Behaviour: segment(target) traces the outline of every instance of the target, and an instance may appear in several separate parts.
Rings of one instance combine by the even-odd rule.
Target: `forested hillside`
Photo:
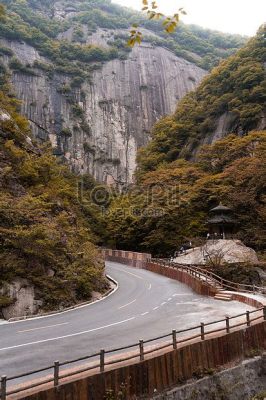
[[[128,193],[114,199],[109,209],[107,226],[111,243],[116,246],[131,249],[151,251],[156,255],[164,256],[171,254],[183,243],[190,241],[197,243],[197,237],[204,238],[207,232],[206,222],[209,210],[221,201],[232,208],[238,218],[239,228],[238,236],[246,244],[260,250],[265,248],[265,235],[264,224],[266,216],[265,198],[266,178],[266,137],[265,124],[265,69],[264,64],[266,60],[265,28],[261,28],[256,37],[250,40],[248,44],[235,55],[223,62],[208,75],[197,90],[187,95],[178,106],[174,115],[162,119],[155,125],[151,142],[139,152],[137,182]],[[222,139],[216,136],[216,142],[210,145],[206,144],[216,128],[218,119],[225,115],[229,121]]]
[[[225,34],[201,28],[197,26],[180,24],[177,30],[170,38],[164,32],[160,22],[148,20],[141,14],[112,3],[108,0],[93,0],[69,2],[70,1],[42,0],[3,0],[1,1],[9,10],[5,23],[0,27],[0,36],[11,39],[23,40],[40,50],[41,54],[49,57],[58,64],[62,66],[67,62],[71,63],[74,59],[80,62],[103,61],[120,56],[126,51],[126,43],[123,39],[127,37],[127,31],[132,24],[136,23],[156,34],[156,36],[145,34],[145,40],[153,44],[167,47],[177,55],[196,63],[203,68],[208,69],[217,64],[220,59],[225,58],[234,52],[245,43],[246,38],[237,35]],[[99,28],[111,30],[116,29],[125,30],[116,36],[114,40],[109,41],[112,46],[111,52],[101,48],[86,46],[84,27],[86,25],[91,35]],[[58,35],[73,27],[74,44],[57,42]],[[55,20],[58,6],[60,10],[63,4],[63,16],[69,17]]]
[[[199,244],[206,237],[208,212],[221,201],[232,208],[239,222],[239,228],[238,237],[247,245],[259,250],[265,249],[265,228],[266,209],[265,204],[266,174],[266,131],[249,132],[249,134],[241,138],[235,135],[230,135],[212,145],[203,146],[200,151],[196,162],[187,161],[182,159],[160,165],[153,171],[143,174],[138,184],[131,188],[128,193],[114,198],[107,212],[107,219],[106,224],[109,235],[109,245],[124,249],[132,249],[140,251],[150,251],[157,256],[164,256],[172,254],[183,244],[191,241],[195,245]]]
[[[40,146],[32,139],[27,120],[17,113],[19,102],[13,98],[6,76],[1,72],[0,77],[1,86],[0,95],[0,186],[1,190],[0,207],[0,314],[2,308],[13,304],[16,300],[16,296],[14,282],[22,281],[22,288],[25,283],[33,287],[35,299],[31,299],[34,304],[38,300],[35,312],[39,309],[45,310],[57,308],[73,304],[79,301],[90,299],[93,291],[103,291],[108,287],[103,274],[104,267],[98,252],[94,244],[97,240],[93,228],[93,218],[91,204],[79,204],[77,193],[78,178],[70,173],[68,167],[59,164],[51,152],[50,145]]]
[[[155,169],[163,162],[171,162],[180,157],[190,159],[201,144],[210,143],[231,132],[243,136],[253,129],[264,129],[266,125],[266,114],[265,110],[266,96],[266,82],[265,73],[266,51],[265,43],[266,37],[266,26],[260,28],[257,36],[251,39],[245,47],[237,52],[237,54],[224,61],[207,76],[196,91],[188,94],[179,104],[174,115],[162,119],[155,125],[152,136],[152,140],[146,148],[139,155],[139,173]]]

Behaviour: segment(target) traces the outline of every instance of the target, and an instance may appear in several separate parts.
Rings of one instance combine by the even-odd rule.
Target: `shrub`
[[[70,128],[65,127],[65,128],[62,129],[60,135],[66,137],[71,137],[73,133],[72,132]]]
[[[11,49],[0,45],[0,55],[2,55],[13,56],[14,53],[13,52]]]
[[[72,88],[76,88],[81,86],[84,82],[84,78],[81,76],[77,76],[72,79],[70,84]]]
[[[9,63],[9,66],[12,70],[26,74],[35,76],[37,74],[31,68],[30,66],[26,66],[19,61],[16,57],[12,57]]]
[[[74,104],[71,109],[72,113],[74,118],[79,118],[83,117],[84,113],[84,111],[82,107],[77,104]]]
[[[96,152],[95,147],[91,146],[89,143],[85,142],[83,146],[84,147],[84,151],[87,153],[91,153],[91,154],[95,155]]]

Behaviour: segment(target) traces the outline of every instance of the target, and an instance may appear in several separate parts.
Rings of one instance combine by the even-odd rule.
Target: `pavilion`
[[[237,223],[235,219],[232,216],[232,209],[223,205],[220,203],[218,206],[210,210],[210,217],[207,222],[209,228],[209,232],[208,237],[214,239],[231,239],[235,232]]]

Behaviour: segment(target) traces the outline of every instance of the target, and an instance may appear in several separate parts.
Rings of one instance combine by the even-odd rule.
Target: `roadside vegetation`
[[[264,223],[266,214],[265,201],[265,181],[266,171],[264,162],[266,151],[266,131],[251,132],[243,137],[230,135],[212,145],[201,147],[197,160],[193,162],[181,159],[168,163],[163,163],[155,170],[141,174],[138,183],[126,193],[114,198],[108,210],[107,228],[110,240],[109,244],[123,249],[141,251],[151,251],[154,256],[160,256],[164,257],[172,254],[183,244],[199,236],[206,237],[207,229],[206,222],[209,210],[221,201],[232,208],[239,222],[239,228],[238,238],[243,240],[245,244],[261,251],[265,250],[265,236]]]
[[[53,155],[49,145],[40,146],[32,140],[27,120],[18,113],[20,103],[12,97],[6,76],[2,72],[1,77],[0,106],[0,185],[1,189],[0,210],[0,294],[0,307],[9,305],[14,300],[8,297],[7,285],[15,279],[26,278],[35,288],[38,298],[42,300],[44,310],[53,309],[70,305],[82,300],[90,299],[93,291],[104,291],[108,286],[104,276],[104,265],[100,255],[95,245],[98,241],[97,236],[93,231],[93,220],[95,211],[89,203],[81,205],[77,196],[78,178],[69,171],[68,167],[61,165]]]

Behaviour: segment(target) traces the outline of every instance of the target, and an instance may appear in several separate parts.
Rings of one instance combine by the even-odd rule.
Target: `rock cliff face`
[[[32,315],[36,313],[43,304],[42,300],[37,300],[35,290],[33,286],[25,279],[18,278],[9,284],[7,284],[0,290],[0,294],[7,295],[15,302],[9,306],[2,309],[2,314],[5,319],[9,319],[14,317]]]
[[[152,126],[159,118],[174,111],[177,103],[186,93],[194,89],[206,74],[206,71],[187,61],[174,55],[171,51],[161,47],[156,47],[146,43],[131,50],[127,59],[116,59],[105,63],[93,71],[90,82],[83,83],[80,88],[71,89],[71,95],[78,107],[74,110],[69,98],[68,89],[72,79],[67,75],[56,73],[51,76],[45,71],[39,68],[34,68],[35,74],[29,74],[19,71],[12,71],[12,81],[17,97],[22,100],[22,112],[30,121],[34,136],[42,140],[51,139],[55,154],[64,156],[77,172],[89,172],[99,181],[107,183],[127,184],[132,182],[137,149],[149,142],[149,132]],[[23,65],[33,65],[35,61],[49,64],[49,60],[43,57],[32,47],[24,43],[1,39],[0,44],[11,49]],[[112,40],[113,31],[100,30],[87,39],[92,43],[108,47],[107,40]],[[62,35],[65,40],[71,40],[71,29]],[[11,56],[4,55],[4,62],[7,66]]]
[[[201,264],[203,265],[209,262],[220,264],[227,263],[257,263],[258,259],[255,251],[251,248],[247,247],[239,240],[213,240],[207,241],[205,245],[201,247],[196,247],[188,251],[187,254],[181,255],[175,258],[175,262],[183,264]]]
[[[265,390],[266,386],[265,382],[266,362],[266,357],[263,355],[262,357],[258,356],[247,360],[242,361],[239,365],[217,372],[212,376],[202,378],[198,380],[194,379],[183,385],[153,396],[150,400],[189,400],[193,399],[200,400],[210,400],[214,399],[219,400],[232,400],[239,399],[243,400],[258,399],[262,399],[265,395]]]

